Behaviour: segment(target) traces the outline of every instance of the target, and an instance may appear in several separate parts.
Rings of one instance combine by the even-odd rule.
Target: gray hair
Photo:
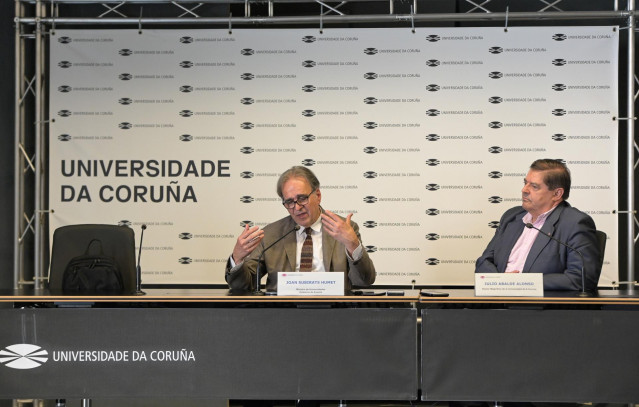
[[[314,173],[307,168],[302,166],[293,166],[280,175],[277,183],[276,190],[279,197],[283,198],[282,188],[285,182],[292,178],[302,178],[306,180],[311,186],[312,190],[316,190],[320,187],[320,183]]]

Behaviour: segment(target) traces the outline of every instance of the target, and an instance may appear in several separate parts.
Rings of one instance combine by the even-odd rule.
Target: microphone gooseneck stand
[[[134,294],[137,296],[146,295],[146,293],[145,292],[141,290],[141,265],[140,267],[141,254],[142,246],[144,231],[147,227],[144,223],[141,226],[141,233],[139,250],[138,255],[138,261],[136,269],[136,290]]]
[[[559,240],[548,233],[547,233],[536,227],[531,223],[526,223],[525,226],[530,229],[535,229],[543,235],[557,242],[575,252],[580,256],[581,260],[581,292],[577,295],[580,297],[589,297],[592,295],[586,291],[585,284],[585,272],[584,268],[585,264],[585,260],[581,252],[564,242]]]
[[[264,295],[264,292],[260,290],[260,267],[262,258],[265,252],[283,239],[291,233],[300,229],[300,225],[295,225],[295,227],[290,230],[268,246],[262,251],[258,259],[256,271],[255,282],[255,288],[253,294],[258,295]]]

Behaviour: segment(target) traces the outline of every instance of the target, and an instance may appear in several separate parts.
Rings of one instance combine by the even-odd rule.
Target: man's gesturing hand
[[[352,255],[353,251],[358,247],[360,243],[356,233],[351,225],[351,221],[352,213],[347,215],[346,219],[343,219],[337,215],[331,212],[326,210],[321,215],[323,227],[327,233],[338,241],[345,245],[349,255]]]
[[[234,262],[237,264],[241,263],[244,259],[247,256],[255,249],[264,237],[264,231],[257,226],[249,228],[247,224],[237,240],[232,254]]]

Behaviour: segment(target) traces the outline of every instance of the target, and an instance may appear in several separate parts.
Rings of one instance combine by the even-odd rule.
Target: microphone
[[[138,261],[136,269],[136,290],[134,294],[137,295],[146,295],[146,293],[145,292],[141,290],[141,269],[140,265],[142,245],[143,240],[144,230],[148,227],[144,224],[142,224],[141,227],[142,232],[141,233],[139,249],[138,257]]]
[[[526,223],[525,226],[530,229],[534,229],[536,230],[545,236],[551,239],[572,250],[577,253],[580,257],[582,262],[581,269],[581,283],[582,289],[578,296],[582,297],[589,297],[590,295],[585,289],[585,273],[584,269],[585,261],[582,253],[578,250],[572,247],[566,243],[557,239],[550,234],[543,231],[530,223]]]
[[[260,266],[263,255],[268,250],[287,236],[291,233],[300,229],[300,225],[295,225],[295,227],[290,230],[268,246],[262,251],[258,259],[256,273],[254,294],[261,295],[259,294],[264,294],[260,289]]]

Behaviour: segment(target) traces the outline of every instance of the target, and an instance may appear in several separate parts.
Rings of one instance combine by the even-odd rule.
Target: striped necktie
[[[313,251],[313,243],[311,235],[312,230],[309,226],[305,230],[306,236],[305,240],[302,246],[301,252],[300,263],[300,272],[308,272],[312,271]]]

